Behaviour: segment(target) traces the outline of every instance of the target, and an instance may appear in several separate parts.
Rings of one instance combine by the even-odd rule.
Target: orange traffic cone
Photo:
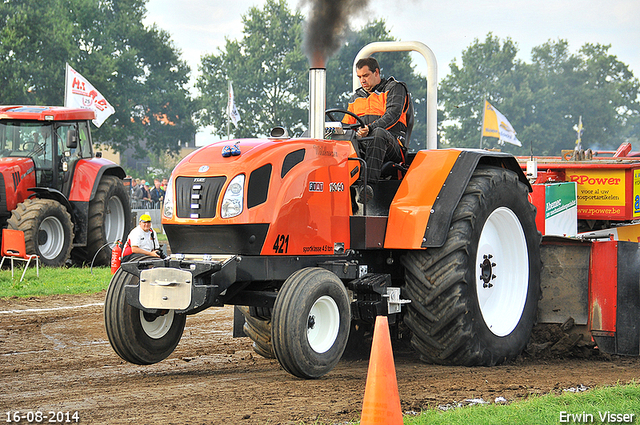
[[[361,425],[390,425],[403,424],[401,408],[390,337],[387,316],[378,316],[376,320],[366,383],[361,420]]]

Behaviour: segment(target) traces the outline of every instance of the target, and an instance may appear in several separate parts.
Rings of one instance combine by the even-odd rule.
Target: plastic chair
[[[22,281],[29,265],[34,258],[36,263],[37,276],[39,277],[39,257],[34,254],[26,254],[24,232],[19,230],[3,229],[2,233],[1,252],[3,257],[0,263],[0,269],[3,266],[5,259],[10,259],[11,263],[12,280],[14,276],[14,260],[26,262],[20,281]]]

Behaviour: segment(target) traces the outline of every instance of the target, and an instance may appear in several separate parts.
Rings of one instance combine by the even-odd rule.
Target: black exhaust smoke
[[[308,4],[312,7],[305,30],[304,49],[312,68],[324,68],[329,57],[338,50],[349,26],[349,19],[360,14],[365,14],[369,0],[303,0],[303,4]]]
[[[304,50],[310,62],[310,92],[309,133],[310,137],[319,139],[324,137],[324,111],[326,107],[326,78],[325,73],[326,63],[330,56],[339,49],[348,28],[349,18],[365,12],[369,0],[303,0],[303,4],[311,4],[311,12],[306,26],[304,42]]]

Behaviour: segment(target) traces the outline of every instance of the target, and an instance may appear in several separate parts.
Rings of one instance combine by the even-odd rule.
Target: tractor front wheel
[[[239,308],[244,316],[245,322],[243,326],[243,333],[253,341],[253,348],[256,353],[263,357],[271,359],[275,358],[275,356],[271,339],[271,318],[255,317],[251,315],[251,307],[241,306]]]
[[[295,376],[306,379],[321,377],[333,369],[340,359],[345,349],[348,339],[351,319],[349,298],[345,286],[336,275],[327,270],[315,267],[302,269],[292,274],[285,282],[279,292],[273,308],[272,323],[272,342],[275,355],[283,368]]]
[[[64,266],[70,254],[74,237],[73,226],[71,216],[65,207],[57,201],[50,199],[27,199],[22,203],[18,204],[8,221],[8,228],[23,231],[25,236],[25,244],[26,252],[30,254],[37,254],[40,258],[41,263],[46,266],[57,267]]]
[[[105,300],[104,315],[106,332],[111,345],[116,353],[123,359],[133,364],[146,365],[156,363],[168,357],[174,350],[180,341],[186,321],[186,315],[178,314],[173,310],[162,311],[157,314],[150,314],[129,305],[125,299],[125,285],[134,285],[138,283],[137,277],[119,269],[113,276],[109,285]]]

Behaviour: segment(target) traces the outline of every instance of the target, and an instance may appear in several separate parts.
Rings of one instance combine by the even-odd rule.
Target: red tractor
[[[1,106],[0,111],[0,226],[24,231],[27,252],[38,254],[43,265],[62,266],[70,259],[77,263],[109,264],[113,244],[127,235],[131,227],[131,213],[128,193],[123,184],[125,173],[121,167],[93,152],[89,123],[96,116],[92,110],[41,106]]]

